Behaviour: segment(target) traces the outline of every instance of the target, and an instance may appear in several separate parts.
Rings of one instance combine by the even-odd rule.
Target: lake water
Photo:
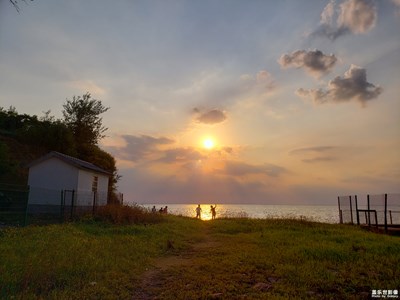
[[[237,217],[260,218],[297,218],[295,219],[305,218],[312,221],[327,223],[339,223],[338,206],[327,206],[287,205],[258,205],[236,204],[218,204],[216,209],[217,217]],[[168,205],[168,213],[172,214],[193,217],[197,216],[195,210],[197,205],[193,204],[143,204],[144,207],[152,208],[155,205],[157,209]],[[202,204],[202,220],[211,220],[210,208],[210,204]]]

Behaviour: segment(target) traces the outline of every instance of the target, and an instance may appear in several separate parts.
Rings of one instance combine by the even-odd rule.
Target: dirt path
[[[142,275],[142,280],[133,298],[142,300],[158,299],[162,298],[162,294],[159,292],[166,283],[167,279],[171,281],[171,272],[167,272],[175,268],[186,267],[192,267],[196,258],[203,255],[212,249],[220,247],[221,243],[213,238],[210,234],[208,228],[204,228],[204,239],[200,242],[192,244],[189,249],[176,255],[158,258],[153,263],[153,267],[152,267]],[[179,281],[179,278],[175,279]]]

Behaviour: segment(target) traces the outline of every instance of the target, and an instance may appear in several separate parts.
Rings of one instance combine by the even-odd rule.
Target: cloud
[[[350,33],[357,34],[363,34],[368,32],[375,26],[377,18],[377,11],[373,1],[371,0],[347,0],[340,4],[338,9],[334,0],[331,0],[324,9],[321,15],[320,25],[313,34],[314,35],[326,37],[333,41],[339,37]]]
[[[185,147],[181,147],[177,148],[167,149],[162,152],[162,157],[156,160],[156,162],[159,162],[168,164],[181,162],[185,163],[194,161],[198,161],[207,157],[204,155],[199,151],[191,147],[183,148]]]
[[[284,168],[276,165],[270,164],[254,165],[239,161],[226,161],[225,166],[223,170],[224,174],[235,177],[240,177],[248,175],[252,175],[257,174],[266,175],[270,177],[277,177],[284,173],[288,171]]]
[[[306,159],[301,160],[306,163],[313,163],[324,162],[328,162],[337,160],[338,159],[334,157],[324,156],[325,157],[320,156],[322,157],[317,157]]]
[[[175,90],[174,92],[176,99],[188,99],[193,104],[192,107],[198,107],[215,108],[217,102],[218,104],[217,108],[229,108],[239,103],[245,102],[251,99],[258,101],[263,101],[273,91],[276,86],[273,76],[267,70],[261,70],[256,73],[248,74],[242,74],[238,76],[233,73],[225,72],[221,70],[215,71],[203,72],[187,86]],[[206,111],[198,109],[197,113],[205,113]]]
[[[248,92],[254,92],[257,94],[264,94],[274,89],[276,85],[275,81],[273,77],[269,72],[265,70],[261,70],[254,75],[248,74],[243,74],[240,76],[240,80],[239,84],[240,88],[243,92],[247,91]]]
[[[216,204],[227,203],[231,204],[238,203],[272,203],[276,204],[280,202],[290,201],[291,197],[286,195],[286,191],[271,187],[270,183],[257,180],[250,180],[244,181],[234,177],[228,176],[221,176],[218,174],[203,174],[199,173],[186,176],[182,178],[175,176],[161,176],[151,173],[144,169],[138,168],[125,170],[122,174],[125,179],[124,184],[129,181],[129,187],[121,186],[123,190],[128,190],[124,194],[124,198],[127,202],[148,203],[218,203]]]
[[[68,85],[75,89],[79,90],[82,93],[89,91],[93,94],[100,96],[104,96],[106,94],[106,90],[102,87],[91,80],[80,80],[82,81],[76,80],[78,81],[72,81],[68,82]]]
[[[337,159],[336,155],[337,151],[342,151],[340,147],[330,146],[316,146],[314,147],[310,147],[298,148],[290,151],[288,155],[294,155],[302,157],[307,157],[301,160],[305,163],[309,163],[328,162],[337,160]]]
[[[260,202],[267,200],[275,202],[279,201],[279,197],[283,197],[281,193],[277,193],[275,188],[283,183],[281,176],[289,172],[283,167],[268,163],[260,164],[251,164],[238,160],[233,160],[234,148],[226,146],[212,151],[205,151],[199,148],[191,147],[176,147],[175,141],[166,137],[154,137],[147,135],[122,135],[124,143],[120,143],[116,146],[108,147],[116,158],[118,163],[122,162],[129,166],[119,169],[125,180],[120,184],[120,188],[127,191],[126,200],[142,203],[160,203],[201,202],[208,201],[222,203],[243,203],[243,201]],[[133,162],[130,166],[127,162]]]
[[[290,54],[286,54],[282,55],[278,61],[281,66],[285,68],[293,67],[296,68],[304,68],[311,74],[315,76],[319,77],[331,71],[335,65],[337,61],[336,56],[332,54],[328,55],[323,54],[320,50],[313,50],[309,51],[301,50],[297,50]]]
[[[196,108],[192,110],[197,114],[200,114],[196,119],[197,122],[210,125],[221,123],[226,120],[227,117],[224,111],[218,109],[214,109],[201,113],[200,109]]]
[[[398,17],[400,17],[400,0],[392,0],[392,3],[396,6],[395,15]]]
[[[158,154],[159,156],[160,148],[161,146],[170,145],[174,143],[175,141],[169,138],[163,137],[158,137],[158,138],[146,135],[141,135],[137,136],[131,135],[121,135],[127,144],[122,147],[117,147],[115,146],[106,148],[110,149],[118,158],[120,158],[134,162],[138,162],[147,159],[154,159],[154,156]]]
[[[350,69],[344,74],[343,78],[339,76],[330,81],[325,89],[310,89],[308,90],[301,88],[296,91],[297,95],[306,98],[310,98],[317,104],[332,102],[334,103],[354,101],[360,102],[362,106],[365,106],[367,102],[376,98],[383,92],[382,88],[367,81],[366,70],[355,65],[351,65]]]
[[[313,153],[320,153],[329,151],[338,148],[334,146],[316,146],[314,147],[310,147],[298,148],[290,151],[289,154],[292,155],[302,154]]]

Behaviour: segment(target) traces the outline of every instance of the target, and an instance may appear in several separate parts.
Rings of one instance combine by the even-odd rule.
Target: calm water
[[[306,218],[313,221],[328,223],[339,223],[338,210],[338,206],[312,206],[300,205],[296,206],[290,205],[258,205],[224,204],[218,204],[216,209],[217,213],[217,217],[237,217],[260,218]],[[194,217],[196,216],[195,209],[198,206],[194,204],[155,204],[156,208],[158,209],[167,205],[168,207],[168,212],[172,214]],[[209,203],[201,205],[202,211],[202,220],[211,220],[210,207]],[[151,208],[154,204],[144,204],[143,206]]]

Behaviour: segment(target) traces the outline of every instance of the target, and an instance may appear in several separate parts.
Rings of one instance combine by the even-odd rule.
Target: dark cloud
[[[154,137],[146,135],[141,135],[137,136],[131,135],[124,135],[121,137],[125,140],[126,144],[124,147],[109,147],[112,152],[118,157],[135,162],[150,158],[155,152],[159,152],[159,147],[173,144],[175,141],[169,138],[163,137]]]
[[[221,110],[217,109],[213,109],[205,112],[201,112],[200,109],[196,108],[192,110],[197,114],[201,114],[195,119],[200,123],[211,125],[219,123],[221,123],[226,120],[227,117],[225,113]]]
[[[158,162],[167,163],[165,164],[173,163],[177,163],[181,162],[186,163],[206,158],[207,157],[195,149],[191,147],[185,148],[181,147],[183,148],[177,148],[169,149],[162,151],[162,157],[156,160]]]
[[[197,169],[202,160],[206,161],[208,159],[227,159],[235,153],[235,148],[226,146],[211,151],[207,151],[194,147],[176,147],[174,140],[166,137],[154,137],[147,135],[140,135],[136,136],[132,135],[124,135],[122,136],[126,145],[120,146],[105,147],[118,159],[133,162],[137,167],[139,163],[142,167],[146,165],[150,167],[159,164],[164,164],[179,167],[184,167],[187,169]]]
[[[365,106],[367,102],[376,98],[383,92],[382,88],[367,81],[366,70],[360,67],[353,65],[351,65],[350,69],[344,74],[343,78],[338,76],[329,82],[326,89],[298,89],[296,93],[301,97],[310,98],[316,103],[318,104],[330,102],[348,102],[354,100],[360,102],[362,106]]]
[[[331,0],[324,9],[321,15],[321,20],[320,25],[313,34],[314,35],[326,37],[333,41],[339,37],[351,33],[356,34],[360,34],[368,32],[375,26],[377,18],[377,11],[373,0],[347,0],[341,3],[338,9],[334,0]]]
[[[329,72],[330,72],[337,62],[337,58],[333,54],[329,55],[325,55],[319,50],[313,50],[309,51],[301,50],[297,50],[297,51],[287,54],[282,55],[278,61],[281,66],[285,68],[293,67],[298,68],[304,68],[313,75],[320,76]]]

